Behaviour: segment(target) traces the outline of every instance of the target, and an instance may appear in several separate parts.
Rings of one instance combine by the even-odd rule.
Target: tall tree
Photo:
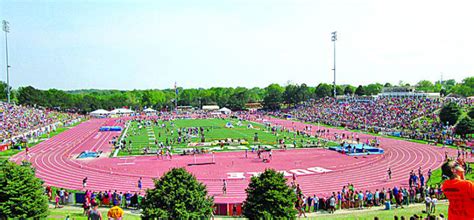
[[[265,109],[276,110],[280,109],[280,106],[283,100],[283,96],[284,88],[277,84],[271,84],[265,88],[266,95],[265,96],[263,100],[263,105]]]
[[[165,174],[159,179],[155,181],[155,188],[147,190],[145,198],[143,202],[143,208],[142,217],[145,219],[203,219],[206,217],[210,217],[212,212],[213,198],[208,196],[206,186],[197,181],[195,177],[183,168],[173,168]]]
[[[370,84],[366,86],[365,86],[364,90],[365,88],[365,94],[368,95],[376,95],[380,93],[382,91],[383,85],[379,84],[380,83],[376,83],[374,84]]]
[[[427,80],[422,80],[416,84],[416,88],[418,91],[429,92],[433,92],[434,90],[434,86],[432,82]]]
[[[465,97],[474,96],[474,77],[468,77],[463,80],[462,83],[460,83],[452,87],[451,92]]]
[[[346,85],[344,89],[344,94],[347,95],[353,95],[355,91],[356,88],[350,85]]]
[[[461,111],[459,107],[456,103],[452,102],[443,105],[443,106],[439,114],[440,121],[444,124],[455,125],[458,120],[459,116],[461,115]]]
[[[332,96],[332,86],[324,83],[321,83],[316,87],[315,92],[315,96],[318,98],[322,98]]]
[[[468,116],[465,117],[459,121],[460,122],[456,125],[455,132],[456,134],[460,135],[464,138],[469,134],[473,134],[474,132],[474,120]]]
[[[298,85],[292,84],[288,84],[285,88],[285,90],[283,96],[284,102],[289,105],[293,105],[297,103],[298,103]]]
[[[267,219],[271,218],[278,219],[293,219],[296,214],[296,210],[293,208],[296,201],[296,195],[293,191],[287,184],[283,174],[272,169],[268,169],[260,175],[252,177],[248,187],[246,190],[247,197],[243,204],[243,212],[244,216],[250,219]]]
[[[471,107],[468,113],[468,116],[471,117],[472,120],[474,117],[474,107]]]
[[[2,81],[0,81],[0,100],[6,100],[7,98],[7,89],[8,87],[6,83]]]
[[[2,178],[0,178],[0,218],[20,218],[24,219],[26,218],[37,219],[46,217],[48,213],[48,200],[44,192],[41,180],[35,177],[33,168],[29,164],[25,163],[24,165],[18,165],[12,162],[5,162],[2,166]]]
[[[362,96],[366,94],[364,87],[361,85],[359,85],[355,91],[355,94],[358,96]]]

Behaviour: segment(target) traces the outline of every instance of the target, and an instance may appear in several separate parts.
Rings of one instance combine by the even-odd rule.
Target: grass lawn
[[[65,206],[67,207],[59,208],[60,209],[50,208],[49,210],[49,214],[47,218],[45,219],[63,219],[63,220],[68,216],[69,216],[71,220],[87,220],[87,216],[85,216],[84,217],[82,208],[77,206],[78,207]],[[123,217],[124,220],[137,220],[141,219],[139,214],[133,214],[128,211],[126,211]],[[103,219],[107,219],[107,215],[108,209],[106,208],[100,208],[99,210],[101,211]]]
[[[439,169],[434,170],[430,179],[427,183],[427,185],[434,185],[441,184],[442,182],[442,173],[441,168],[437,168]],[[471,172],[471,173],[465,175],[465,178],[469,180],[474,180],[474,173]],[[474,163],[469,163],[470,167],[474,166]]]
[[[157,148],[154,143],[156,138],[158,143],[163,142],[166,146],[166,140],[170,141],[172,139],[176,140],[178,136],[177,130],[181,128],[190,128],[203,127],[205,136],[205,142],[211,145],[204,147],[216,151],[226,151],[250,149],[250,145],[276,145],[279,139],[286,139],[285,144],[292,145],[295,141],[298,148],[304,144],[311,143],[317,143],[318,139],[313,137],[304,137],[292,132],[283,132],[278,130],[276,135],[272,134],[265,125],[247,121],[242,121],[240,126],[238,119],[179,119],[171,122],[167,121],[166,122],[160,121],[159,126],[142,126],[137,122],[133,121],[128,129],[126,141],[132,141],[132,153],[122,150],[118,154],[119,156],[134,155],[138,155],[142,154],[143,148],[149,146],[152,150]],[[191,140],[187,143],[174,143],[170,145],[173,147],[173,153],[181,153],[183,149],[191,149],[195,147],[188,146],[188,143],[201,143],[201,135],[191,136]],[[236,140],[240,139],[244,143],[229,146],[227,145],[222,148],[216,143],[210,144],[213,142],[226,139],[229,138]],[[227,122],[231,122],[234,128],[226,128]],[[258,136],[258,142],[254,142],[254,137],[256,133]],[[333,146],[338,144],[332,142],[327,146]],[[163,128],[161,125],[163,123],[167,126]],[[182,136],[186,136],[183,132]],[[250,123],[251,127],[248,127]]]
[[[414,214],[425,217],[428,216],[422,212],[425,208],[424,204],[417,204],[415,205],[411,205],[402,209],[382,210],[382,207],[374,207],[370,209],[358,210],[344,210],[340,211],[338,210],[333,214],[321,214],[307,213],[308,219],[321,219],[325,220],[336,219],[361,220],[373,220],[376,215],[380,219],[393,219],[396,214],[399,218],[403,216],[407,219]],[[75,220],[87,219],[87,217],[83,216],[81,207],[77,206],[67,206],[60,209],[49,208],[49,215],[46,219],[65,219],[68,214],[71,219],[77,219]],[[446,218],[448,206],[446,202],[440,202],[437,206],[436,215],[443,214]],[[128,220],[140,219],[140,215],[134,211],[132,212],[125,210],[125,214],[123,219]],[[246,219],[244,218],[221,216],[216,216],[215,219]],[[108,208],[99,208],[104,218],[107,216]]]
[[[422,213],[425,209],[425,204],[415,204],[417,205],[412,205],[403,209],[382,210],[379,208],[371,208],[374,210],[361,210],[347,211],[345,210],[339,213],[337,211],[333,214],[313,215],[308,219],[321,219],[325,220],[334,219],[357,220],[373,220],[375,216],[382,220],[389,220],[394,219],[395,215],[399,217],[403,216],[407,219],[415,214],[419,216],[427,217],[427,214]],[[447,211],[448,207],[447,203],[439,203],[436,208],[436,214],[438,217],[441,212],[447,218]]]

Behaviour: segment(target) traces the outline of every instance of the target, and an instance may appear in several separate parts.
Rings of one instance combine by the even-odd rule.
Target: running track
[[[316,194],[323,196],[339,190],[348,183],[353,183],[357,189],[366,190],[372,190],[396,186],[407,186],[409,172],[421,167],[426,176],[428,169],[436,169],[441,165],[446,151],[452,156],[458,154],[455,150],[393,139],[377,137],[381,140],[381,146],[385,151],[385,155],[372,155],[364,157],[351,157],[327,150],[321,149],[304,149],[281,151],[276,149],[273,153],[273,158],[270,163],[262,163],[255,154],[249,152],[247,159],[244,152],[215,153],[215,165],[186,166],[194,161],[193,156],[181,156],[175,155],[172,160],[159,159],[154,156],[137,156],[117,158],[102,157],[97,159],[75,160],[79,153],[86,150],[103,151],[110,154],[112,146],[109,142],[114,136],[119,136],[120,132],[97,132],[100,127],[106,125],[123,125],[123,122],[113,119],[91,119],[54,137],[39,144],[30,150],[30,160],[36,169],[36,175],[45,181],[45,184],[65,188],[82,190],[82,178],[88,176],[88,189],[96,191],[110,190],[127,191],[137,191],[137,179],[142,176],[144,188],[153,187],[152,179],[160,176],[172,167],[184,167],[195,175],[197,179],[206,185],[209,193],[215,197],[215,203],[241,202],[246,198],[245,191],[251,175],[264,171],[266,167],[282,171],[290,178],[293,172],[297,174],[297,181],[300,185],[304,193],[309,195]],[[302,130],[307,124],[279,119],[267,118],[271,123]],[[212,161],[211,155],[200,155],[195,159],[199,162]],[[18,163],[25,158],[25,153],[21,152],[10,159]],[[227,195],[222,195],[222,181],[225,177],[228,181]],[[386,180],[386,172],[389,166],[392,170],[392,180]],[[365,134],[358,134],[362,142],[373,136]],[[329,128],[332,135],[334,132],[350,134],[350,132]],[[330,171],[320,173],[319,168],[323,168]],[[314,124],[312,131],[317,130]]]

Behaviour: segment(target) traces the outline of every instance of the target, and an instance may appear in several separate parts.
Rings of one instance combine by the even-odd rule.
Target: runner
[[[392,172],[390,167],[387,171],[389,181],[390,179],[391,181],[391,178]]]
[[[225,179],[223,181],[223,195],[226,195],[227,191],[227,183]]]
[[[142,189],[142,177],[140,177],[138,181],[138,186],[140,192]]]
[[[88,178],[86,177],[85,177],[82,182],[83,188],[84,190],[87,186],[87,182]]]

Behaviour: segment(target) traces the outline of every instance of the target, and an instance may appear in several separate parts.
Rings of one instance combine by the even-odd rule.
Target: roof
[[[219,108],[219,106],[217,105],[203,105],[202,108],[204,110],[218,110]]]
[[[102,109],[97,109],[99,110],[96,110],[92,112],[89,113],[91,114],[110,114],[110,112],[106,110]]]
[[[217,111],[224,112],[231,112],[231,110],[225,107],[222,108]]]
[[[110,112],[112,114],[122,114],[126,113],[125,114],[129,113],[133,113],[134,111],[129,109],[121,108],[117,109],[115,109]]]

